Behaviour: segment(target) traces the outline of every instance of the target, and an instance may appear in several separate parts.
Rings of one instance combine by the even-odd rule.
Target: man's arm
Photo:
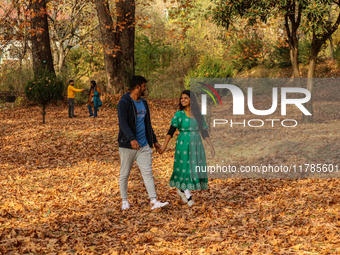
[[[132,131],[128,124],[127,107],[128,109],[126,102],[119,101],[117,108],[118,112],[119,126],[122,131],[126,137],[127,137],[130,142],[134,140],[136,140],[135,136]]]
[[[72,86],[71,85],[69,89],[76,92],[80,92],[84,90],[82,89],[77,89]]]

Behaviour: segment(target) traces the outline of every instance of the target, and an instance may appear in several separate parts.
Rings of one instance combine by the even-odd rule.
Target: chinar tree
[[[129,81],[135,73],[134,46],[135,42],[135,0],[115,0],[115,10],[114,12],[110,10],[109,0],[95,0],[95,4],[97,12],[103,47],[107,79],[109,92],[116,94],[122,94],[124,93]]]
[[[45,124],[46,106],[54,100],[62,100],[63,84],[55,74],[51,50],[47,14],[47,5],[50,0],[30,0],[28,4],[30,14],[32,51],[33,61],[34,79],[28,82],[25,87],[25,93],[28,100],[35,102],[42,106],[43,124]]]
[[[309,64],[307,78],[307,88],[312,94],[313,86],[313,80],[316,62],[317,57],[322,47],[326,42],[338,28],[340,23],[340,1],[324,0],[279,0],[275,1],[263,0],[255,0],[251,1],[245,0],[211,0],[216,4],[212,11],[213,20],[219,25],[228,29],[241,18],[247,20],[247,26],[252,26],[259,22],[267,22],[270,17],[274,17],[279,15],[283,16],[286,35],[286,40],[289,46],[292,65],[295,78],[301,78],[299,69],[298,56],[299,52],[298,47],[298,32],[304,32],[310,39],[310,49]],[[305,106],[312,115],[304,116],[304,123],[313,122],[313,97]],[[336,13],[333,20],[329,19],[329,11],[331,9]]]

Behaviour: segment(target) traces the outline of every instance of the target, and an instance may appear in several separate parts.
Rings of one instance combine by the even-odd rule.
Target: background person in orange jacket
[[[80,92],[85,90],[83,89],[78,89],[74,88],[74,81],[72,80],[70,80],[67,92],[67,98],[69,105],[68,114],[69,112],[69,118],[76,117],[74,114],[74,104],[75,92]]]

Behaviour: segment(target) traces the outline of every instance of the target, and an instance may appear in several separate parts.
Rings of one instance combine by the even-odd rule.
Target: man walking
[[[130,93],[123,95],[118,104],[119,132],[118,138],[119,146],[119,153],[121,162],[119,183],[122,201],[122,210],[129,209],[129,204],[127,200],[127,186],[131,168],[135,160],[136,161],[140,169],[151,203],[151,209],[162,208],[169,206],[168,202],[163,203],[157,200],[152,169],[152,152],[151,148],[154,145],[158,152],[160,148],[153,130],[151,123],[149,107],[146,100],[142,97],[145,93],[147,80],[141,76],[134,76],[130,82]]]
[[[72,80],[70,80],[67,92],[67,98],[69,105],[68,114],[69,112],[69,118],[75,117],[74,112],[74,104],[75,92],[85,91],[83,90],[85,89],[78,89],[74,88],[74,81]]]

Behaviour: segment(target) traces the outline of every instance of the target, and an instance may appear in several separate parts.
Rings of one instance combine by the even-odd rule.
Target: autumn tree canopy
[[[298,58],[299,52],[298,48],[299,40],[298,32],[302,31],[306,34],[310,35],[310,46],[311,48],[309,60],[308,78],[313,78],[316,64],[316,59],[321,48],[337,29],[340,23],[340,13],[338,9],[340,6],[340,2],[336,2],[329,0],[288,0],[271,1],[261,0],[252,1],[226,0],[217,1],[215,7],[212,12],[214,21],[219,25],[228,28],[240,19],[247,19],[247,26],[252,26],[260,21],[267,22],[269,18],[278,16],[279,15],[284,17],[284,25],[290,52],[290,56],[293,68],[295,78],[300,78]],[[329,11],[337,7],[337,14],[334,20],[328,19]],[[309,111],[313,114],[313,106],[312,101],[309,101],[306,106]],[[309,79],[307,89],[312,93],[313,84],[311,79]],[[313,116],[304,116],[304,122],[313,122]]]

